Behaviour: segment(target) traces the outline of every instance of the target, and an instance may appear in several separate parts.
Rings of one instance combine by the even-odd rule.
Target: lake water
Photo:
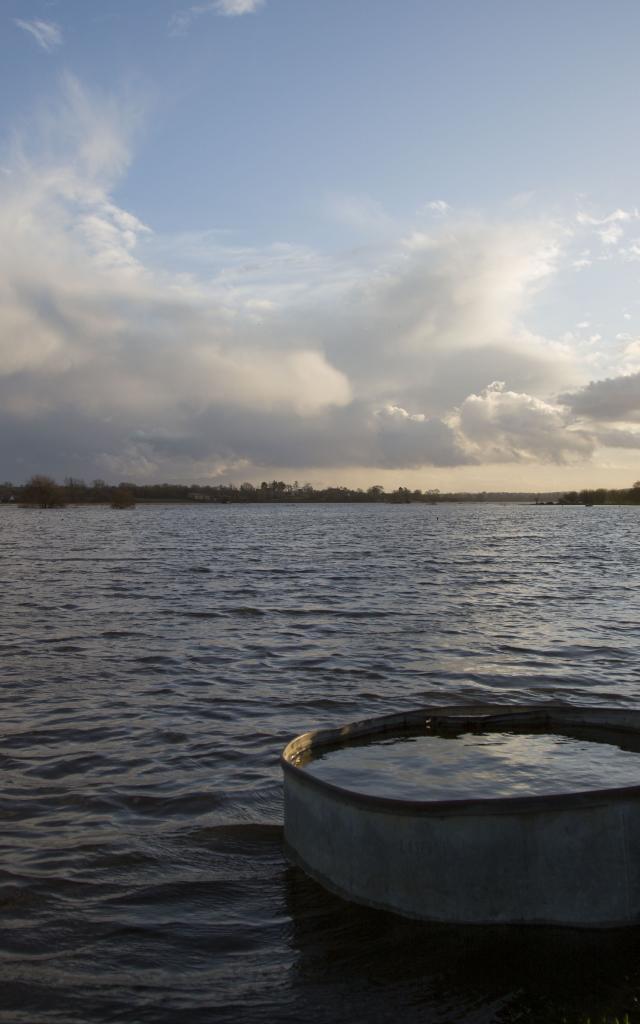
[[[333,897],[288,864],[282,849],[281,748],[299,732],[429,704],[558,700],[581,704],[637,707],[640,696],[640,560],[638,509],[512,506],[226,506],[34,511],[0,507],[2,604],[0,907],[0,1018],[4,1024],[104,1022],[290,1022],[397,1021],[436,1024],[613,1019],[626,1013],[636,1022],[640,985],[640,932],[589,933],[434,927],[354,906]]]
[[[606,742],[596,742],[558,734],[488,732],[480,734],[464,733],[456,737],[432,735],[401,735],[328,749],[296,762],[307,772],[325,781],[353,791],[396,799],[417,800],[455,800],[476,798],[525,797],[640,785],[640,754]]]

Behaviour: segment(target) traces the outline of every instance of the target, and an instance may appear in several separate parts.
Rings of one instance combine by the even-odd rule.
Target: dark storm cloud
[[[561,399],[572,411],[575,415],[585,417],[598,421],[640,421],[640,372],[592,382],[580,390],[562,395]]]

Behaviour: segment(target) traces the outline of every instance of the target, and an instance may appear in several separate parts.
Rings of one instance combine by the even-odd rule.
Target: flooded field
[[[201,507],[75,508],[46,512],[0,508],[2,611],[0,910],[0,1015],[7,1024],[101,1021],[182,1022],[297,1021],[312,1010],[314,1021],[500,1022],[597,1020],[635,1014],[640,996],[640,935],[458,929],[420,925],[340,901],[290,866],[283,853],[280,751],[294,734],[427,704],[516,703],[553,700],[579,704],[637,707],[640,676],[640,556],[636,508],[539,508],[531,506],[230,505]],[[503,739],[502,758],[512,776],[517,752]],[[570,756],[566,749],[536,753],[532,760]],[[494,758],[480,742],[472,755]],[[458,782],[471,786],[475,770]]]

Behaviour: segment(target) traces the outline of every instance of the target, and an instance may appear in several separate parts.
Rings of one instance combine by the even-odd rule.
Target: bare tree
[[[22,499],[25,504],[37,506],[41,508],[54,508],[63,507],[65,503],[64,490],[50,477],[38,474],[31,477],[25,485],[22,494]]]

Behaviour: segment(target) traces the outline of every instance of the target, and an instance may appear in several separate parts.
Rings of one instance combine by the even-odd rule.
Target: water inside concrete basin
[[[306,751],[294,761],[307,772],[323,780],[349,790],[376,796],[408,800],[446,800],[544,795],[640,785],[640,748],[637,741],[593,730],[577,732],[480,731],[439,734],[427,724],[424,730],[372,736],[335,746]]]

